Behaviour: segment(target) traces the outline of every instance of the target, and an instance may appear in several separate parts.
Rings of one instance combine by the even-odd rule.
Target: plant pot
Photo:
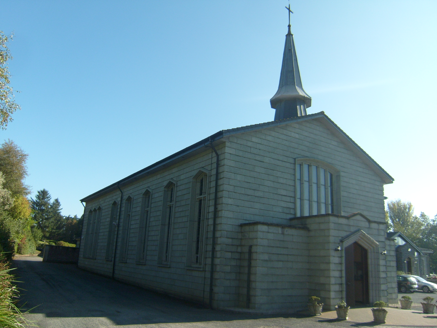
[[[323,306],[323,303],[320,304],[316,303],[308,303],[308,307],[310,314],[310,315],[315,316],[321,315],[322,310]]]
[[[435,309],[435,307],[436,305],[432,303],[425,303],[421,302],[423,310],[423,313],[426,314],[433,314]]]
[[[401,299],[399,301],[401,305],[401,309],[411,309],[411,304],[412,306],[413,301],[409,300]]]
[[[338,320],[347,320],[348,318],[348,312],[350,308],[350,306],[346,308],[338,308],[336,305],[337,319]]]
[[[386,318],[388,311],[384,309],[374,308],[372,308],[373,318],[374,316],[374,322],[377,323],[384,323],[386,322]]]

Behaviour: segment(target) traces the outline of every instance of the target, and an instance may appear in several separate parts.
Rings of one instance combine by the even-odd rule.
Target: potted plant
[[[348,318],[348,312],[350,308],[350,306],[347,306],[346,302],[343,300],[335,306],[335,307],[337,314],[337,320],[347,320]]]
[[[421,302],[423,310],[423,313],[428,314],[433,314],[436,305],[432,303],[434,299],[434,298],[428,296],[428,297],[423,298],[423,301],[425,301],[425,303]]]
[[[310,296],[309,299],[308,308],[311,315],[314,316],[321,315],[322,310],[323,306],[323,303],[319,303],[320,299],[319,297],[315,296]]]
[[[378,301],[373,304],[374,308],[372,308],[372,311],[375,323],[385,323],[386,318],[388,311],[383,308],[387,306],[387,304],[383,301]]]
[[[401,305],[401,309],[411,309],[411,306],[413,302],[410,296],[404,295],[406,296],[402,296],[400,300],[399,300]]]

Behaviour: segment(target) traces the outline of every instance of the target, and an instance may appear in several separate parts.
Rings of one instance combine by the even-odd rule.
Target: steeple
[[[293,117],[303,116],[307,115],[306,109],[311,106],[311,98],[303,89],[294,42],[293,35],[291,32],[290,15],[292,12],[289,7],[285,7],[289,10],[289,19],[288,32],[286,36],[279,86],[277,92],[270,100],[272,108],[276,109],[275,121]]]

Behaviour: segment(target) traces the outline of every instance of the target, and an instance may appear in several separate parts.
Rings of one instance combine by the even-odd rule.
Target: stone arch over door
[[[342,253],[343,261],[343,273],[342,277],[343,295],[343,299],[346,299],[346,252],[346,248],[352,244],[356,243],[366,250],[367,254],[368,280],[368,291],[369,303],[372,304],[376,301],[380,300],[381,296],[380,266],[379,243],[362,230],[358,230],[341,239],[343,254]]]

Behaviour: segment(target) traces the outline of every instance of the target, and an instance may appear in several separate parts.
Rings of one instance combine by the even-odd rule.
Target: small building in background
[[[420,276],[424,278],[430,274],[430,259],[429,255],[433,253],[433,250],[425,248],[421,248],[417,246],[410,240],[404,235],[400,232],[387,232],[387,238],[394,240],[396,244],[395,252],[396,254],[396,270],[399,272],[403,272],[406,274],[410,274]]]

